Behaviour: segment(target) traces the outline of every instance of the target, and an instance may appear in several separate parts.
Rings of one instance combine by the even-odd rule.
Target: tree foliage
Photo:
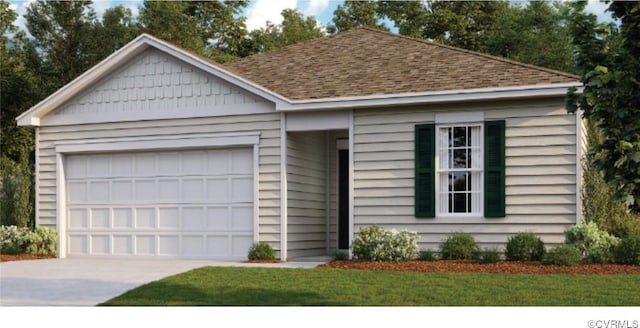
[[[33,51],[23,31],[19,31],[13,24],[17,18],[16,13],[3,0],[0,4],[0,109],[0,181],[2,188],[0,195],[0,222],[28,226],[32,220],[32,169],[30,157],[34,147],[33,138],[33,129],[24,127],[18,127],[14,118],[31,105],[37,97],[36,77],[32,69],[27,63],[27,58]]]
[[[212,58],[220,62],[228,61],[243,53],[242,47],[244,39],[247,34],[244,17],[238,16],[249,1],[153,1],[145,0],[140,10],[139,21],[142,31],[160,38],[202,55]]]
[[[378,6],[379,6],[378,2],[369,0],[365,1],[347,0],[343,4],[338,6],[334,12],[334,16],[332,20],[333,24],[327,25],[327,32],[331,34],[358,27],[369,27],[387,31],[389,30],[384,23],[380,22],[381,15]]]
[[[100,59],[105,58],[132,40],[140,34],[140,28],[137,23],[136,19],[133,15],[131,9],[118,5],[118,6],[106,9],[103,14],[102,21],[97,23],[95,35],[96,39],[100,40],[100,46],[95,47],[96,57]]]
[[[539,1],[531,1],[525,7],[511,6],[503,9],[494,22],[492,27],[487,32],[481,50],[487,53],[534,65],[570,72],[574,69],[572,38],[566,23],[568,5],[558,2],[554,3]]]
[[[529,1],[525,7],[517,3],[511,4],[506,1],[432,1],[379,1],[377,8],[378,15],[393,22],[401,34],[429,40],[470,50],[479,51],[539,66],[567,71],[571,71],[574,67],[571,40],[571,36],[566,25],[567,5],[558,2],[554,3],[538,1]]]
[[[268,21],[266,27],[250,32],[250,42],[251,53],[263,52],[296,43],[320,37],[324,35],[324,33],[313,16],[305,17],[300,11],[293,9],[284,9],[281,13],[283,20],[281,24],[274,24]]]
[[[603,134],[602,143],[594,147],[592,165],[601,170],[604,179],[613,190],[614,197],[621,200],[635,212],[640,212],[640,43],[640,3],[613,1],[608,8],[613,17],[620,19],[620,32],[623,42],[608,42],[600,36],[608,32],[615,35],[615,30],[610,26],[597,25],[595,15],[584,14],[585,2],[573,3],[572,16],[570,27],[574,35],[574,42],[578,52],[577,63],[582,73],[581,80],[585,87],[581,98],[577,98],[574,89],[568,93],[568,111],[575,111],[578,105],[584,112],[584,117],[594,121]]]
[[[93,32],[95,31],[96,17],[91,1],[50,1],[38,0],[30,4],[25,15],[26,25],[29,32],[33,37],[34,43],[41,55],[43,64],[40,71],[44,78],[49,82],[46,86],[47,94],[67,83],[92,66],[98,59],[93,51],[101,41],[94,38]]]

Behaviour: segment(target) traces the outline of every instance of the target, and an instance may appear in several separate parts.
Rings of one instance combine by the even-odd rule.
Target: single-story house
[[[59,256],[179,257],[184,258],[245,259],[252,242],[263,241],[272,245],[282,260],[329,255],[348,249],[359,228],[376,224],[388,229],[405,229],[419,233],[419,247],[435,249],[448,234],[459,231],[472,233],[483,247],[501,247],[515,232],[533,232],[550,244],[563,242],[563,230],[581,220],[581,158],[585,144],[581,115],[568,115],[563,104],[567,88],[581,85],[577,76],[461,49],[362,27],[219,65],[150,35],[140,36],[17,118],[18,124],[36,128],[36,224],[55,228],[60,232]]]

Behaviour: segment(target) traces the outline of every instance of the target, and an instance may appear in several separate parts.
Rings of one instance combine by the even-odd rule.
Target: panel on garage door
[[[253,240],[253,155],[252,148],[186,151],[154,152],[112,154],[70,155],[66,159],[68,255],[135,256],[165,256],[193,258],[244,259]]]

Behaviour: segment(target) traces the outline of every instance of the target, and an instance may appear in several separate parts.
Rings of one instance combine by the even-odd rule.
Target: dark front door
[[[349,151],[346,149],[342,149],[338,151],[338,249],[349,249],[349,173]]]

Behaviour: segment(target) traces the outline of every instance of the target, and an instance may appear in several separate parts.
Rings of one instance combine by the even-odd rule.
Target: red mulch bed
[[[27,255],[23,254],[15,255],[0,254],[0,262],[18,261],[27,260],[48,259],[49,259],[54,257],[48,256]]]
[[[275,259],[277,260],[251,260],[243,261],[243,263],[280,263],[283,261]]]
[[[320,266],[322,267],[374,271],[399,271],[422,272],[430,272],[501,273],[530,274],[640,274],[640,266],[608,264],[581,264],[573,267],[563,266],[544,265],[539,262],[513,262],[505,261],[489,264],[484,264],[474,261],[455,261],[451,260],[429,261],[378,262],[358,260],[351,260],[347,261],[333,261]]]

